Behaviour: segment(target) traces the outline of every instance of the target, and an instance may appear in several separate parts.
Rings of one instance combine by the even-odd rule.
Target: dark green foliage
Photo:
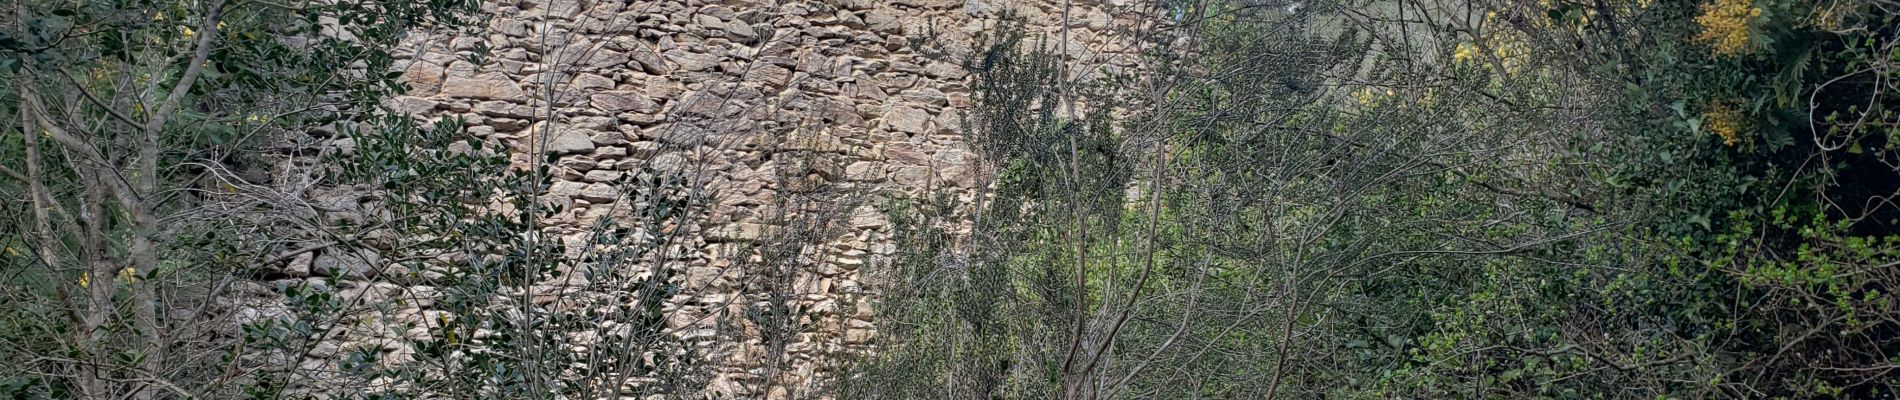
[[[286,245],[295,206],[278,201],[270,172],[336,132],[379,117],[381,100],[404,89],[392,77],[364,71],[389,69],[405,32],[427,29],[458,30],[477,21],[478,1],[272,3],[268,2],[54,1],[8,1],[0,12],[0,115],[0,163],[6,169],[0,192],[8,201],[0,241],[7,243],[0,259],[0,308],[8,311],[6,328],[0,328],[0,378],[8,395],[30,398],[276,397],[282,381],[266,372],[280,370],[287,361],[269,356],[314,334],[310,323],[278,323],[247,303],[268,289],[250,282]],[[233,319],[264,320],[239,330]],[[321,304],[327,297],[313,294],[296,298]]]
[[[1220,2],[1172,3],[1162,10],[1194,42],[1190,52],[1159,38],[1140,77],[1067,93],[1053,81],[1066,61],[1006,34],[980,60],[970,129],[994,166],[996,197],[972,212],[905,208],[903,214],[979,216],[968,239],[916,224],[891,272],[909,290],[885,297],[879,320],[902,326],[856,380],[870,398],[1310,398],[1891,398],[1900,382],[1900,327],[1892,294],[1900,251],[1896,138],[1894,9],[1883,2],[1733,1],[1705,2],[1553,2],[1530,6],[1409,2],[1304,2],[1297,13]],[[1120,112],[1065,114],[1061,99],[1094,99],[1084,92],[1164,99],[1152,104],[1097,102]],[[1073,370],[1062,359],[1107,339],[1112,350],[1100,370]],[[1144,256],[1161,266],[1153,279],[1140,280]],[[918,281],[949,270],[963,280]],[[1078,373],[1093,384],[1069,386]]]
[[[1653,203],[1655,213],[1632,220],[1648,240],[1668,248],[1667,263],[1643,266],[1629,290],[1671,293],[1666,299],[1645,301],[1631,311],[1664,317],[1670,332],[1693,340],[1719,372],[1705,387],[1735,396],[1887,398],[1898,384],[1892,366],[1900,344],[1889,288],[1897,277],[1893,270],[1896,208],[1884,199],[1900,189],[1900,173],[1892,167],[1893,69],[1880,60],[1892,58],[1894,15],[1888,6],[1851,2],[1766,1],[1737,3],[1760,10],[1748,23],[1748,47],[1736,53],[1710,47],[1698,36],[1718,29],[1705,18],[1709,6],[1669,5],[1627,17],[1625,26],[1656,42],[1676,42],[1676,46],[1656,46],[1619,37],[1589,37],[1630,57],[1614,82],[1595,89],[1616,99],[1603,120],[1619,137],[1591,148],[1616,168],[1601,178],[1621,196]],[[1683,282],[1666,286],[1668,276]]]

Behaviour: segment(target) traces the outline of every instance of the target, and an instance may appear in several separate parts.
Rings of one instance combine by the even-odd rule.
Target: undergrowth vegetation
[[[684,122],[750,127],[677,106],[646,116],[681,123],[646,133],[656,143],[593,187],[592,217],[564,216],[554,189],[564,161],[544,143],[564,117],[553,104],[585,96],[560,84],[588,60],[561,60],[573,38],[538,30],[533,98],[518,116],[528,134],[512,146],[479,136],[455,117],[420,122],[383,101],[408,92],[397,70],[407,35],[458,35],[455,63],[484,66],[483,2],[13,0],[0,8],[0,253],[0,398],[532,398],[694,398],[736,379],[775,398],[902,399],[1456,399],[1896,398],[1900,366],[1900,103],[1900,4],[1890,0],[1169,0],[1128,3],[1132,63],[1077,59],[1068,28],[1006,17],[956,60],[945,51],[916,51],[968,69],[970,80],[940,101],[957,105],[974,160],[969,185],[905,197],[839,184],[841,152],[759,137],[722,143]],[[830,289],[799,293],[831,241],[869,204],[883,206],[895,255],[852,263],[875,310],[836,352],[809,352],[818,323],[800,301],[832,304]],[[755,188],[784,189],[758,201],[756,221],[710,245],[701,226],[724,206],[708,173],[737,143],[759,144]],[[742,11],[762,49],[853,39],[767,34],[804,17]],[[803,58],[736,56],[734,64],[769,64],[796,88],[812,72]],[[875,112],[848,104],[833,112],[859,122]],[[615,67],[670,62],[654,58],[608,62]],[[884,3],[824,8],[845,15]]]
[[[1900,51],[1892,2],[1712,0],[1705,2],[1510,2],[1354,1],[1285,3],[1167,2],[1157,7],[1142,70],[1120,77],[1064,61],[1053,41],[1005,28],[989,51],[1011,56],[976,69],[975,107],[966,117],[994,180],[989,201],[947,209],[925,197],[896,213],[910,216],[905,255],[892,264],[880,313],[887,346],[864,363],[845,393],[870,398],[1891,398],[1900,379],[1900,330],[1893,287],[1899,267],[1900,157],[1892,93]],[[971,223],[968,235],[948,233],[945,220]]]

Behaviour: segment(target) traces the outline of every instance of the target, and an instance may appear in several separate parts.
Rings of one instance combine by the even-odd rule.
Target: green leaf
[[[1706,231],[1711,229],[1711,220],[1707,215],[1703,214],[1691,215],[1688,222],[1701,228]]]

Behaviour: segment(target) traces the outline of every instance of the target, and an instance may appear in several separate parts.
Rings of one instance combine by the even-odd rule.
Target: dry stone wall
[[[598,222],[625,223],[643,216],[625,213],[622,177],[648,170],[693,171],[707,189],[710,212],[683,228],[697,235],[672,262],[685,293],[667,304],[669,329],[703,342],[701,350],[722,366],[705,391],[715,398],[775,398],[810,392],[839,356],[874,351],[877,337],[864,270],[895,252],[885,216],[854,198],[945,189],[970,202],[979,165],[961,129],[961,110],[971,105],[970,75],[961,63],[1007,9],[1056,42],[1066,25],[1070,64],[1093,66],[1080,75],[1136,66],[1126,37],[1144,11],[1121,0],[975,0],[677,1],[518,0],[490,2],[484,7],[495,16],[482,37],[459,37],[446,33],[416,35],[413,56],[398,64],[411,92],[387,101],[391,109],[429,119],[462,117],[471,133],[509,146],[515,165],[524,168],[544,154],[554,156],[554,182],[541,199],[562,211],[545,222],[544,233],[569,241],[569,252],[583,251],[586,228]],[[765,254],[798,258],[788,276],[776,276],[802,322],[774,347],[744,320],[722,321],[720,315],[745,315],[746,308],[767,302],[759,272],[747,269]],[[822,210],[833,214],[821,236],[792,253],[762,253],[755,247],[788,220]],[[394,348],[417,332],[397,330],[388,335],[343,335],[315,357],[367,342]],[[402,293],[432,290],[352,275],[346,290]],[[786,208],[787,200],[821,189],[833,197],[804,197],[822,202]],[[340,256],[317,252],[298,260],[307,271],[311,263],[338,262]],[[423,303],[397,313],[415,318],[433,312]],[[737,324],[730,335],[711,333],[715,324]]]

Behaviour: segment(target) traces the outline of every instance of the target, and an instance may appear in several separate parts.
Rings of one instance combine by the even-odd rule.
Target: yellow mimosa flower
[[[1751,0],[1716,0],[1701,5],[1702,14],[1694,19],[1703,30],[1696,36],[1696,40],[1709,43],[1717,55],[1736,55],[1746,52],[1750,44],[1749,25],[1753,19],[1761,17],[1762,8],[1754,7]]]

